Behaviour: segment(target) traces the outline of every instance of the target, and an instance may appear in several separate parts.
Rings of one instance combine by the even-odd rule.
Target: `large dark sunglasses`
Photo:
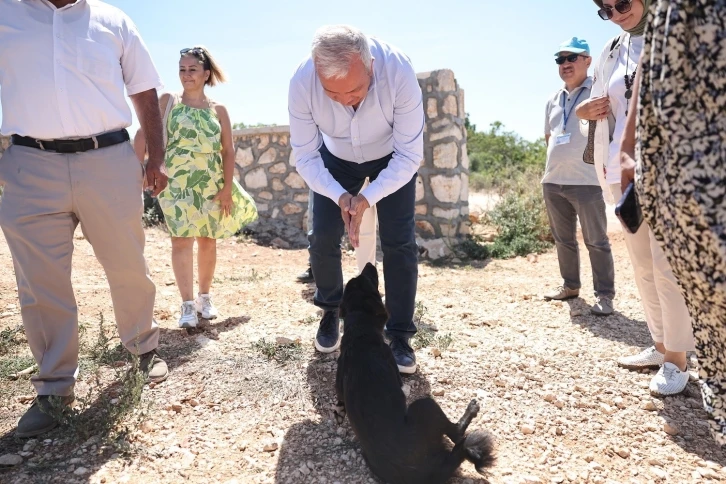
[[[612,19],[613,15],[613,9],[618,11],[619,13],[624,14],[630,11],[632,6],[632,0],[621,0],[614,4],[614,9],[613,7],[605,6],[597,11],[600,18],[604,20],[608,20]]]
[[[576,62],[580,54],[571,54],[567,56],[560,56],[555,59],[555,62],[559,65],[561,65],[565,63],[565,61],[572,63]]]

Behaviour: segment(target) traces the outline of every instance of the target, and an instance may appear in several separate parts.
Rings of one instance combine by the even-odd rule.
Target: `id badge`
[[[569,144],[571,139],[571,133],[567,133],[556,136],[555,141],[555,146],[566,145],[564,144]]]

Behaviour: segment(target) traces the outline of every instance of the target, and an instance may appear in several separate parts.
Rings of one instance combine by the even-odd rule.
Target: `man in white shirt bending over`
[[[324,27],[315,32],[311,55],[299,65],[290,82],[289,103],[291,142],[298,171],[314,192],[313,215],[314,226],[309,239],[312,270],[317,288],[313,302],[325,311],[316,336],[315,345],[320,352],[334,352],[340,345],[338,310],[343,290],[340,241],[346,228],[353,246],[358,248],[360,223],[366,210],[373,205],[377,206],[385,282],[386,305],[389,315],[386,330],[400,372],[410,374],[416,371],[415,354],[408,341],[417,331],[413,320],[418,273],[414,223],[415,184],[418,169],[423,158],[424,115],[421,90],[409,58],[396,48],[377,39],[370,38],[354,27],[341,25]],[[371,184],[361,190],[367,177]]]

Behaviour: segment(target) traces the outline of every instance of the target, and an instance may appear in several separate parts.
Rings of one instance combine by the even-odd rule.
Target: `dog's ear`
[[[362,272],[361,275],[371,281],[374,286],[377,290],[379,283],[377,270],[375,266],[369,262],[367,263]]]
[[[344,301],[340,304],[339,309],[339,318],[341,319],[345,319],[347,312],[346,307],[347,309],[347,303],[346,305]]]
[[[366,310],[376,316],[382,317],[384,321],[384,325],[388,317],[388,312],[380,297],[366,297],[365,304]]]

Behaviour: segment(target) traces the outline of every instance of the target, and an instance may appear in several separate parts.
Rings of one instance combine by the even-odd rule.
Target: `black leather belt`
[[[118,131],[107,133],[89,138],[66,140],[41,140],[30,137],[16,135],[12,135],[11,139],[13,144],[21,146],[30,147],[46,151],[50,151],[67,154],[81,152],[108,147],[131,140],[126,128]]]

